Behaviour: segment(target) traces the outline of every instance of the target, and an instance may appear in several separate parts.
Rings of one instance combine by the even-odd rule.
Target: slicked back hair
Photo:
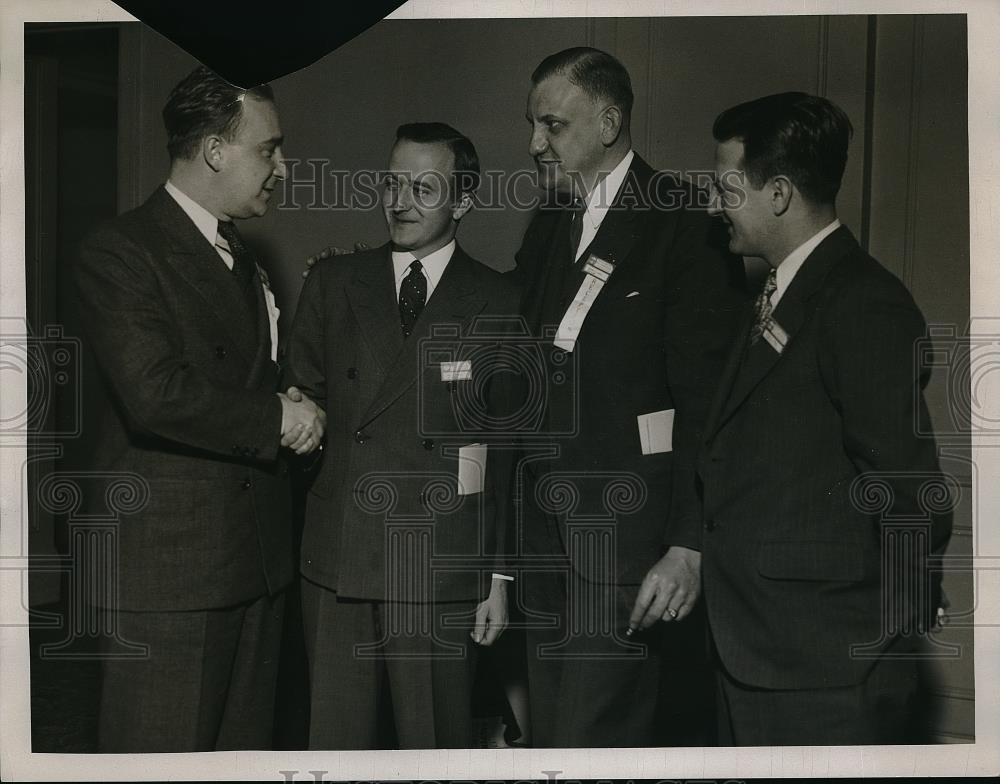
[[[785,175],[807,199],[816,204],[833,204],[840,188],[853,129],[850,120],[842,110],[827,99],[800,92],[786,92],[756,99],[727,109],[716,118],[713,127],[713,137],[719,143],[735,139],[744,144],[743,167],[753,187],[759,189],[773,176]]]
[[[244,102],[248,96],[260,100],[274,102],[273,90],[266,83],[246,90],[231,84],[204,66],[199,66],[173,88],[163,109],[162,116],[168,139],[167,147],[171,160],[195,158],[203,138],[217,134],[228,141],[235,137],[242,116]]]
[[[604,51],[590,47],[573,47],[548,56],[536,68],[531,76],[532,84],[536,85],[550,76],[558,74],[564,75],[573,84],[579,87],[593,100],[606,100],[619,107],[622,113],[625,128],[629,127],[634,98],[629,72],[620,61]]]
[[[449,125],[439,122],[419,122],[405,124],[398,127],[396,133],[396,142],[404,140],[425,144],[441,143],[447,146],[454,155],[453,178],[453,193],[458,196],[467,194],[472,196],[479,187],[481,176],[480,164],[476,150],[471,140]]]

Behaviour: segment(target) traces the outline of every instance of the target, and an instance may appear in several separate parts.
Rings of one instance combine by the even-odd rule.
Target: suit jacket
[[[486,481],[482,492],[459,494],[459,448],[490,441],[492,398],[500,387],[490,379],[500,333],[479,329],[489,316],[512,318],[517,313],[517,289],[510,281],[466,255],[458,246],[407,340],[402,335],[389,243],[376,249],[319,262],[303,286],[286,355],[288,379],[324,406],[328,419],[325,451],[307,498],[301,562],[303,576],[346,597],[373,600],[481,600],[487,593],[492,571],[503,568],[503,531],[497,528],[494,481],[503,476],[510,456],[488,444]],[[465,363],[466,372],[451,376],[459,367],[448,363]]]
[[[567,522],[614,519],[615,574],[586,574],[591,580],[636,584],[670,544],[699,549],[701,515],[695,488],[695,461],[704,417],[732,337],[740,304],[744,301],[742,261],[727,252],[727,239],[704,210],[704,194],[667,174],[655,172],[636,155],[621,188],[588,250],[616,265],[590,309],[571,355],[552,349],[552,333],[583,280],[582,260],[573,266],[569,245],[568,211],[542,208],[533,219],[517,254],[517,273],[524,281],[523,313],[543,349],[545,394],[524,395],[539,401],[538,428],[524,438],[529,450],[557,449],[557,457],[537,459],[528,453],[524,467],[524,544],[529,552],[563,551],[580,570],[568,540]],[[674,409],[672,450],[644,455],[637,416]],[[562,495],[556,486],[568,481],[574,489]]]
[[[811,688],[859,683],[874,659],[850,654],[852,644],[877,652],[897,640],[899,631],[882,627],[887,603],[898,608],[895,624],[926,623],[929,607],[936,607],[936,583],[919,554],[902,554],[893,567],[898,577],[915,580],[903,591],[882,589],[883,563],[895,562],[883,545],[883,513],[904,521],[924,517],[928,528],[912,542],[933,552],[943,552],[952,524],[947,513],[928,516],[919,508],[926,483],[940,480],[934,440],[917,436],[916,419],[928,415],[920,392],[928,379],[913,367],[915,341],[924,336],[924,320],[903,284],[862,250],[847,228],[840,228],[827,237],[804,262],[772,314],[790,338],[780,355],[764,339],[747,349],[752,314],[749,307],[715,401],[699,463],[706,519],[702,571],[710,624],[722,664],[739,681],[764,688]],[[864,472],[879,472],[879,484],[864,492],[851,484]]]
[[[84,240],[75,270],[86,333],[115,405],[101,428],[93,466],[100,472],[136,472],[148,484],[148,500],[136,513],[121,515],[118,537],[119,607],[128,610],[175,610],[223,607],[281,590],[293,576],[287,469],[277,461],[281,421],[277,366],[270,360],[267,315],[258,276],[254,278],[257,300],[256,313],[250,313],[236,282],[215,250],[167,192],[160,187],[143,205],[97,228]],[[88,501],[95,512],[105,501],[94,497]]]

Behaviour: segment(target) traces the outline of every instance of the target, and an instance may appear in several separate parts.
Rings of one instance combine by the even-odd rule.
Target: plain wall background
[[[655,167],[689,172],[712,168],[711,122],[720,109],[773,91],[802,90],[828,96],[848,111],[856,131],[839,205],[842,219],[869,250],[908,285],[928,321],[964,333],[969,313],[969,232],[966,17],[897,15],[622,19],[419,20],[382,22],[312,66],[273,83],[291,158],[329,160],[331,169],[378,169],[384,166],[398,124],[420,119],[450,122],[474,140],[485,168],[509,173],[530,168],[525,105],[531,70],[546,55],[571,45],[594,45],[617,55],[630,70],[636,95],[633,128],[634,147]],[[138,205],[165,177],[168,164],[159,113],[171,87],[197,63],[147,27],[124,24],[121,37],[119,208]],[[304,258],[331,243],[349,247],[358,238],[378,245],[386,237],[380,210],[302,209],[272,209],[265,218],[245,224],[244,232],[270,272],[286,328],[291,324]],[[958,477],[963,490],[949,556],[972,555],[972,467],[966,435],[949,436],[955,416],[956,371],[936,370],[927,395],[946,470]],[[974,734],[972,631],[956,622],[941,638],[962,645],[962,654],[934,663],[935,737],[947,741],[970,740]],[[499,269],[509,269],[530,214],[509,209],[473,211],[463,222],[459,238],[471,254]],[[945,586],[955,613],[973,608],[973,583],[969,572],[946,575]],[[308,190],[298,187],[293,200],[309,203]],[[935,342],[940,350],[950,350],[953,342],[945,335]],[[298,165],[295,177],[311,180],[309,167]]]

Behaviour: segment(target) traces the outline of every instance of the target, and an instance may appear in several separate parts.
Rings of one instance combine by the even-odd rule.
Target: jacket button
[[[364,444],[368,439],[368,437],[363,431],[359,430],[355,432],[354,437],[355,441],[359,444]]]
[[[237,445],[233,445],[231,449],[232,449],[233,454],[239,454],[240,452],[240,447]]]
[[[421,443],[424,449],[430,451],[434,449],[435,443],[433,439],[424,439]]]
[[[716,522],[712,519],[707,519],[704,525],[704,528],[709,531],[713,531],[716,527]]]
[[[245,489],[249,489],[252,487],[252,483],[250,480],[246,480],[242,483],[242,487]]]
[[[358,374],[357,368],[353,367],[349,367],[346,374],[348,379],[352,380],[357,378]]]
[[[219,360],[225,358],[227,353],[225,347],[221,346],[216,346],[215,349],[216,356]]]

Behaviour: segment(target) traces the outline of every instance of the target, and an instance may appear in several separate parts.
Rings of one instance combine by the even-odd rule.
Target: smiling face
[[[409,251],[421,258],[445,246],[454,238],[459,221],[471,206],[471,197],[464,195],[456,199],[452,193],[454,154],[446,143],[424,143],[401,139],[393,146],[384,183],[382,203],[390,238],[395,249]]]
[[[718,144],[716,151],[715,168],[715,191],[709,213],[722,219],[729,229],[729,250],[737,255],[766,257],[769,245],[768,238],[773,229],[774,215],[767,182],[759,189],[754,188],[744,169],[744,145],[739,139],[730,139]]]
[[[556,73],[544,79],[534,86],[529,94],[526,116],[531,128],[529,151],[535,161],[540,185],[548,190],[584,195],[593,188],[606,157],[608,128],[604,104],[591,98],[580,88],[563,75]]]
[[[243,101],[243,109],[236,133],[231,140],[218,139],[216,149],[219,155],[215,188],[222,201],[221,211],[229,218],[246,218],[265,215],[272,192],[278,181],[285,177],[286,171],[281,151],[282,133],[276,107],[271,101],[259,100],[247,95]]]

